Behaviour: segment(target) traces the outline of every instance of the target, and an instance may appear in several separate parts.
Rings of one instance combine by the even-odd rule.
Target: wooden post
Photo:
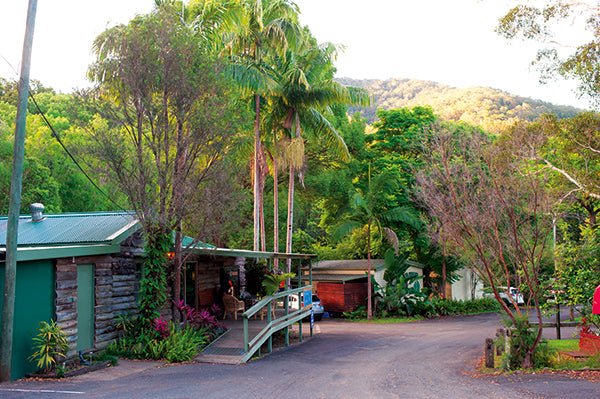
[[[29,93],[29,77],[35,20],[37,5],[37,0],[29,0],[22,56],[19,86],[13,157],[13,162],[6,239],[6,252],[4,297],[2,313],[2,321],[0,351],[0,381],[10,381],[12,369],[12,348],[13,340],[14,308],[16,293],[16,281],[18,226],[21,203],[25,131],[27,110],[27,104]]]
[[[488,368],[494,368],[494,342],[492,338],[487,338],[485,341],[484,351],[485,355],[485,366]]]
[[[243,317],[244,335],[244,349],[246,353],[249,351],[249,332],[248,319],[247,317]]]
[[[561,340],[561,320],[560,311],[560,305],[558,302],[556,305],[557,312],[556,315],[556,335],[558,340]]]
[[[506,334],[504,328],[501,328],[497,329],[496,337],[499,339],[503,339],[502,340],[503,343],[506,339]],[[503,345],[497,345],[496,348],[496,355],[499,356],[501,355],[504,349]]]
[[[267,322],[270,328],[273,320],[272,321],[273,304],[272,299],[271,299],[268,305]],[[272,334],[269,334],[268,343],[268,352],[271,353],[272,351]]]

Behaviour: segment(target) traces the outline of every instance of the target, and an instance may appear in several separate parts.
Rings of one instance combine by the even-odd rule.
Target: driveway
[[[124,362],[119,366],[58,382],[21,381],[0,385],[0,397],[5,398],[213,398],[444,398],[571,398],[600,398],[600,384],[559,375],[519,375],[504,377],[477,377],[473,375],[474,368],[482,353],[484,338],[493,336],[498,325],[498,315],[478,315],[400,324],[373,324],[326,320],[316,324],[321,332],[308,341],[246,365],[233,366],[227,365],[193,364],[164,366],[151,362]]]

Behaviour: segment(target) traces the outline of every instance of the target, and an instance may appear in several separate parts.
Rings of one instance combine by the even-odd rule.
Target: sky
[[[587,101],[576,99],[573,82],[553,81],[545,85],[539,84],[538,73],[529,66],[538,48],[534,43],[509,42],[493,32],[498,20],[513,2],[505,0],[295,0],[301,11],[301,22],[309,27],[319,42],[331,42],[345,47],[336,63],[338,77],[381,79],[400,78],[429,80],[457,87],[488,86],[516,94],[561,104],[589,108]],[[31,69],[31,77],[61,92],[66,92],[89,85],[85,77],[86,69],[93,59],[91,48],[94,38],[105,29],[119,23],[125,23],[137,14],[142,14],[152,10],[154,0],[38,0],[38,4]],[[0,77],[17,79],[21,54],[28,0],[3,0],[0,5]]]

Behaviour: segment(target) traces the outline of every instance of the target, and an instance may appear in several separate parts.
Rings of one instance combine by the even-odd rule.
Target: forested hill
[[[552,113],[561,118],[572,117],[581,110],[570,106],[561,106],[542,101],[510,94],[501,90],[485,87],[457,88],[430,81],[414,80],[408,79],[368,80],[341,78],[337,80],[344,84],[366,88],[372,96],[372,106],[367,108],[354,108],[350,111],[360,111],[372,123],[376,118],[375,113],[377,108],[388,109],[421,105],[430,105],[436,114],[444,119],[455,120],[462,120],[482,127],[487,130],[496,131],[518,119],[533,120],[543,113]]]

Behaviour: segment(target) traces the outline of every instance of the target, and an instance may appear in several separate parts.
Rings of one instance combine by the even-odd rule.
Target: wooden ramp
[[[204,349],[202,353],[196,357],[196,361],[202,363],[227,364],[235,365],[244,363],[244,358],[246,354],[244,350],[244,332],[243,321],[240,317],[237,321],[233,320],[226,320],[224,323],[228,331]],[[249,335],[252,337],[257,335],[267,324],[267,320],[253,319],[249,319]],[[298,324],[290,326],[291,335],[295,337],[294,341],[298,340]],[[308,323],[304,323],[303,334],[303,339],[310,338],[310,330]]]
[[[244,334],[243,321],[241,318],[236,321],[232,320],[225,321],[224,323],[228,331],[204,349],[202,353],[196,358],[196,361],[204,363],[235,364],[240,364],[245,354],[244,347]],[[266,325],[266,321],[258,320],[249,320],[249,333],[253,335],[257,333]]]

